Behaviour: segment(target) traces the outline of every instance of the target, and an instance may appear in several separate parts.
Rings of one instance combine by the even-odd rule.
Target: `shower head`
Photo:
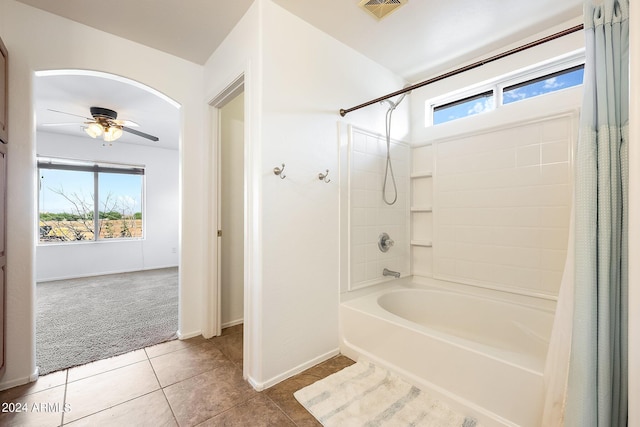
[[[394,110],[404,99],[406,95],[411,93],[411,91],[401,93],[400,97],[394,102],[389,99],[382,100],[381,103],[387,102],[389,105],[390,110]]]

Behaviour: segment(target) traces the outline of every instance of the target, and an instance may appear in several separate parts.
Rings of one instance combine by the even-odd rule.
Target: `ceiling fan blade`
[[[145,138],[154,141],[159,141],[159,138],[155,136],[133,129],[126,127],[123,126],[122,129],[123,131]]]
[[[65,126],[69,126],[73,125],[78,126],[82,126],[82,123],[43,123],[42,126],[45,127],[50,127]]]
[[[80,117],[87,120],[93,121],[95,119],[75,114],[57,110],[51,109],[46,109],[49,111],[55,112],[59,113],[73,116]]]

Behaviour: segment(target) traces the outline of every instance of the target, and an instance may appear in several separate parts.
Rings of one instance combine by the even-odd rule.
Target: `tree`
[[[95,202],[94,195],[75,192],[67,193],[62,186],[58,188],[49,188],[52,192],[61,196],[68,202],[71,212],[53,213],[40,213],[40,220],[48,224],[41,224],[41,240],[64,240],[68,241],[83,240],[90,240],[94,238],[95,234],[94,207]],[[110,191],[106,196],[99,211],[98,236],[114,238],[114,229],[110,221],[122,221],[121,237],[132,237],[131,224],[127,223],[125,212],[127,207],[125,202],[116,198]]]

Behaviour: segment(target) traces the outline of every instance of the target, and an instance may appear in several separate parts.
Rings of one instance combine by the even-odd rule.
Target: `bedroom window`
[[[144,167],[46,158],[38,158],[39,197],[39,240],[40,244],[132,239],[139,239],[143,237],[143,203]]]

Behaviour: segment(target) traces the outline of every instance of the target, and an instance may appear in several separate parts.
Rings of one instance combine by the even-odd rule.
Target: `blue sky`
[[[93,205],[93,172],[83,172],[46,169],[40,169],[40,180],[41,190],[39,196],[39,202],[40,212],[61,213],[59,212],[76,213],[71,203],[54,191],[61,189],[69,196],[74,194],[86,204]],[[124,210],[127,215],[137,212],[142,212],[142,196],[141,192],[143,176],[139,175],[100,173],[99,184],[100,208],[102,212],[105,198],[110,194],[110,200],[117,203],[119,213]],[[108,205],[113,207],[113,202]]]

